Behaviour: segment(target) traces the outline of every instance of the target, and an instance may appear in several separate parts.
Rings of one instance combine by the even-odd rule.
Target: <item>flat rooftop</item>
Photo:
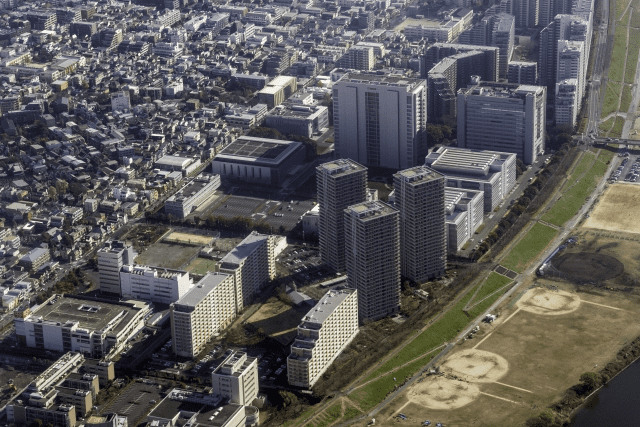
[[[206,275],[198,282],[185,294],[177,301],[174,304],[177,310],[180,306],[187,307],[194,307],[218,285],[230,276],[228,274],[220,273],[211,273],[211,272]]]
[[[264,244],[268,236],[260,234],[251,233],[239,244],[222,258],[220,263],[222,268],[230,268],[225,266],[225,264],[232,266],[237,266],[248,257],[257,250],[260,246]]]
[[[117,330],[127,324],[128,321],[141,309],[131,304],[123,304],[101,301],[68,297],[58,296],[54,303],[45,303],[36,308],[33,312],[27,319],[35,322],[40,317],[42,321],[58,323],[62,325],[68,322],[78,322],[78,327],[92,331],[96,331],[103,330],[112,321],[117,317],[124,313],[123,320],[114,328]]]
[[[385,74],[363,73],[349,73],[340,80],[341,83],[361,83],[379,85],[388,86],[405,87],[411,90],[420,85],[425,84],[425,80],[421,79],[413,79],[400,76],[393,76]]]
[[[354,293],[356,289],[346,288],[340,289],[330,289],[318,302],[302,319],[300,326],[304,328],[319,329],[322,324],[344,300]]]
[[[414,184],[414,185],[420,183],[427,182],[443,178],[442,174],[426,166],[417,166],[412,168],[400,171],[396,175],[400,179],[406,182]]]
[[[292,141],[288,141],[265,138],[260,138],[243,136],[237,139],[226,147],[217,155],[215,159],[222,160],[239,160],[257,162],[265,162],[277,164],[299,147],[301,143]]]
[[[350,215],[358,216],[357,217],[362,220],[369,220],[374,218],[397,213],[399,211],[385,203],[380,201],[369,201],[350,206],[345,210],[349,212]]]
[[[490,167],[499,157],[496,153],[490,152],[465,150],[446,148],[440,152],[436,152],[429,154],[428,159],[436,159],[431,163],[431,167],[439,171],[457,173],[463,173],[466,175],[488,175],[490,171]]]
[[[365,167],[354,161],[347,159],[339,159],[331,162],[324,163],[318,166],[317,169],[335,177],[344,175],[358,171],[367,170]]]

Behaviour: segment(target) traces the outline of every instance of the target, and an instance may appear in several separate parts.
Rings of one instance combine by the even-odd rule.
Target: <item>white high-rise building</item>
[[[566,79],[556,83],[555,98],[555,115],[556,125],[566,125],[572,127],[576,126],[579,109],[578,83],[577,79]]]
[[[575,126],[581,102],[584,95],[587,66],[585,62],[587,56],[584,50],[585,45],[584,42],[578,41],[558,40],[558,53],[556,83],[556,89],[554,93],[564,95],[555,99],[556,113],[555,115],[556,125],[566,125]],[[567,116],[567,97],[569,89],[565,80],[575,80],[575,89],[573,92],[574,104],[571,116]],[[558,108],[560,108],[560,114],[558,114]]]
[[[133,248],[123,242],[118,241],[106,242],[106,245],[97,252],[99,274],[100,292],[121,295],[120,276],[120,270],[125,265],[133,264],[134,258]]]
[[[380,319],[398,312],[400,308],[400,294],[401,276],[399,211],[380,201],[369,201],[348,207],[345,211],[345,249],[348,287],[358,290],[358,302],[359,318],[361,322]]]
[[[207,341],[231,323],[237,314],[236,307],[236,293],[234,287],[234,276],[222,273],[209,273],[193,286],[182,298],[171,304],[170,313],[171,313],[172,343],[174,354],[185,357],[195,357],[204,347]]]
[[[236,296],[235,300],[237,313],[241,311],[251,301],[255,295],[266,283],[275,278],[275,255],[274,251],[275,241],[275,236],[252,232],[235,248],[222,258],[219,271],[233,276]]]
[[[544,152],[546,117],[546,88],[540,86],[495,84],[482,82],[458,91],[457,103],[458,111],[457,126],[458,147],[514,153],[526,164],[531,164]]]
[[[318,226],[320,254],[323,262],[340,273],[345,270],[344,237],[344,211],[348,206],[367,201],[367,168],[353,161],[345,159],[340,159],[319,165],[316,170],[317,194],[318,204],[320,208]]]
[[[259,390],[258,369],[258,363],[256,358],[248,356],[245,352],[234,351],[212,372],[212,393],[230,399],[230,403],[250,406],[257,396]]]
[[[333,85],[333,109],[335,136],[335,152],[337,158],[348,158],[367,166],[376,166],[400,169],[408,168],[421,164],[427,150],[426,124],[427,120],[427,88],[425,80],[375,74],[349,73]]]
[[[444,275],[446,267],[445,203],[445,176],[425,166],[416,167],[401,171],[394,175],[394,184],[395,206],[400,212],[400,232],[402,275],[416,282],[423,282],[429,279]]]
[[[291,353],[287,359],[287,372],[289,384],[310,389],[358,333],[358,298],[356,289],[338,288],[329,291],[321,298],[317,305],[304,316],[301,323],[298,327],[298,333],[295,341],[291,347]]]

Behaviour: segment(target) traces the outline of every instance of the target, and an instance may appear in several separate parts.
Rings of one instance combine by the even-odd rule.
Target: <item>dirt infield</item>
[[[576,295],[561,290],[555,291],[550,291],[544,288],[536,288],[528,291],[517,303],[520,308],[528,312],[543,315],[561,315],[573,312],[579,308],[580,304],[580,298]]]
[[[638,216],[638,211],[634,208],[640,205],[640,186],[619,183],[611,185],[604,193],[588,219],[584,224],[584,227],[613,231],[620,231],[632,233],[640,233],[640,221],[637,220]]]
[[[170,242],[176,242],[192,244],[197,245],[206,245],[210,244],[213,239],[211,236],[207,236],[177,232],[173,232],[163,240]]]
[[[577,253],[569,253],[553,258],[551,265],[564,277],[571,280],[586,282],[587,281],[601,281],[616,278],[624,272],[624,264],[614,257],[606,254],[598,253],[579,252]]]
[[[509,368],[508,362],[502,357],[497,354],[486,351],[472,349],[468,349],[455,353],[450,357],[440,366],[444,373],[448,371],[457,376],[462,376],[467,380],[481,383],[494,382],[498,380],[506,374]]]
[[[452,380],[444,377],[428,377],[424,381],[411,388],[406,397],[413,403],[432,409],[441,410],[448,410],[460,408],[469,404],[476,400],[480,395],[480,390],[476,385],[461,381]]]

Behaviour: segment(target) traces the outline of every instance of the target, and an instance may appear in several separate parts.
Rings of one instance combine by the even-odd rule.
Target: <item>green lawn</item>
[[[347,421],[356,418],[361,415],[362,415],[362,412],[358,409],[354,407],[350,406],[349,406],[345,408],[344,415],[342,419],[342,421]]]
[[[616,18],[618,21],[622,16],[622,15],[625,11],[626,7],[629,3],[629,0],[615,0]]]
[[[619,24],[615,29],[615,35],[612,56],[608,75],[609,81],[622,82],[627,45],[627,27]]]
[[[624,85],[622,87],[622,92],[620,104],[619,111],[625,113],[629,110],[632,98],[632,90],[630,86]],[[634,71],[635,73],[635,68]]]
[[[615,122],[616,117],[612,117],[599,124],[599,129],[604,132],[609,132],[609,131]]]
[[[606,164],[608,164],[615,155],[615,153],[606,149],[601,149],[601,150],[598,156],[598,159]]]
[[[522,272],[528,263],[545,248],[558,232],[554,229],[539,223],[536,223],[523,238],[499,264],[518,272]]]
[[[635,10],[634,8],[633,14],[631,18],[631,21],[630,26],[634,28],[640,28],[640,9],[636,8]],[[638,4],[637,0],[635,3]]]
[[[470,301],[471,304],[476,303],[476,304],[484,298],[501,288],[505,286],[513,280],[497,273],[491,272],[489,276],[485,281],[473,300]]]
[[[315,418],[314,422],[309,424],[310,427],[327,427],[331,425],[341,417],[341,406],[340,402],[336,402],[328,408],[319,416]]]
[[[634,82],[638,60],[638,56],[640,48],[640,38],[637,33],[639,31],[631,28],[630,33],[629,41],[624,82],[631,84]],[[623,92],[629,92],[632,90],[630,88],[626,88]],[[626,112],[628,110],[621,110]],[[630,93],[628,97],[631,97]]]
[[[615,122],[612,129],[610,130],[609,135],[611,137],[620,137],[622,133],[622,131],[624,124],[624,119],[621,117],[615,117]]]
[[[588,197],[594,189],[598,181],[605,173],[607,165],[601,161],[597,160],[584,176],[569,189],[542,218],[544,220],[550,223],[560,226],[573,217],[585,202]]]
[[[607,86],[603,103],[602,111],[601,115],[603,118],[614,112],[618,111],[619,100],[622,87],[621,83],[612,82],[610,81]]]

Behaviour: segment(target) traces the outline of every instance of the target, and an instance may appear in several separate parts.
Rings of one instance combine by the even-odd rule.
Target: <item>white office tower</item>
[[[121,295],[120,276],[120,271],[123,265],[133,264],[134,258],[133,248],[120,241],[112,241],[105,243],[104,247],[97,251],[99,275],[100,292]]]
[[[234,276],[236,299],[236,309],[239,313],[245,306],[249,304],[255,295],[266,283],[275,278],[275,236],[269,235],[263,235],[253,231],[235,248],[222,258],[219,265],[219,272]]]
[[[320,254],[323,262],[338,272],[345,272],[345,253],[344,211],[348,206],[367,201],[367,168],[351,160],[340,159],[322,164],[316,168],[317,196],[318,204],[320,208],[318,226]]]
[[[170,306],[172,340],[173,352],[179,356],[188,357],[194,357],[203,349],[205,344],[216,334],[230,324],[237,314],[233,276],[222,273],[209,273],[197,283],[181,298]]]
[[[546,89],[540,86],[491,84],[482,82],[459,91],[457,101],[458,113],[457,124],[458,147],[514,153],[526,164],[532,164],[544,151],[545,133]]]
[[[556,83],[556,95],[560,92],[566,95],[568,88],[565,80],[575,80],[574,98],[577,105],[574,106],[572,116],[567,118],[566,113],[566,96],[560,99],[555,98],[556,112],[556,125],[566,125],[575,126],[580,103],[584,95],[585,87],[587,65],[585,62],[587,56],[584,50],[584,42],[576,41],[558,40],[558,55]],[[562,116],[560,117],[557,110],[559,106],[562,111]]]
[[[252,404],[253,400],[258,396],[259,387],[258,376],[258,366],[257,359],[249,356],[245,352],[235,351],[228,356],[212,373],[212,393],[230,399],[230,403],[238,404],[247,406]]]
[[[556,83],[555,100],[555,118],[557,126],[566,126],[575,127],[577,123],[577,116],[579,109],[578,83],[576,79],[567,79]]]
[[[120,272],[121,296],[127,298],[141,300],[166,304],[170,304],[178,300],[190,289],[193,284],[187,271],[175,270],[134,265],[124,265]]]
[[[372,201],[358,204],[348,207],[345,211],[345,251],[348,287],[358,289],[358,300],[359,318],[361,322],[380,319],[398,312],[400,308],[400,293],[401,277],[399,211],[381,201]]]
[[[304,316],[298,328],[298,334],[291,348],[291,353],[287,359],[287,371],[289,384],[300,387],[310,389],[358,333],[358,297],[356,289],[338,288],[329,291],[321,298],[317,305]]]
[[[445,206],[444,202],[445,186],[445,176],[425,166],[416,167],[401,171],[394,175],[395,206],[400,212],[400,231],[402,275],[416,282],[420,283],[435,277],[440,277],[445,273],[446,265]]]
[[[367,166],[377,166],[398,169],[404,169],[421,164],[427,150],[426,128],[427,116],[427,88],[425,80],[378,74],[348,73],[333,85],[333,109],[335,136],[335,152],[337,158],[348,158]]]

